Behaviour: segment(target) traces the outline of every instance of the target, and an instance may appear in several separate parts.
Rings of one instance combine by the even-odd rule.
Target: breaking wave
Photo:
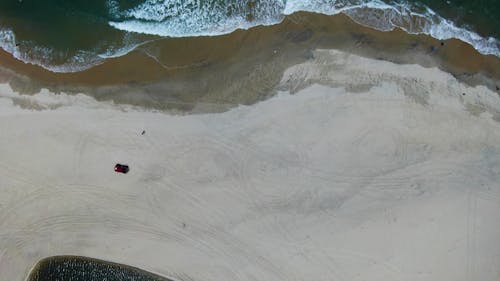
[[[359,1],[321,0],[315,1],[293,0],[285,1],[275,0],[250,2],[234,1],[223,4],[217,1],[208,1],[190,0],[186,1],[172,0],[149,0],[133,8],[125,11],[114,10],[115,16],[126,20],[120,21],[111,21],[109,24],[118,29],[126,31],[172,37],[201,36],[214,36],[232,32],[237,29],[246,29],[258,25],[271,25],[281,22],[285,16],[301,11],[305,11],[331,15],[342,13],[347,15],[359,24],[383,31],[389,31],[399,27],[410,34],[426,34],[441,40],[456,38],[468,43],[476,48],[480,53],[500,56],[500,41],[492,37],[484,38],[469,29],[457,27],[452,21],[443,18],[425,6],[406,2],[389,4],[381,1]],[[112,6],[117,7],[116,0],[110,0]]]
[[[90,46],[69,48],[48,44],[42,44],[34,40],[16,38],[16,29],[3,24],[0,17],[0,46],[19,60],[41,66],[55,72],[75,72],[84,70],[101,63],[107,58],[123,56],[138,46],[152,40],[164,37],[214,36],[230,33],[237,29],[246,29],[259,25],[271,25],[280,23],[286,16],[302,11],[318,13],[329,15],[344,14],[360,24],[383,31],[388,31],[398,28],[412,34],[426,34],[441,40],[453,38],[459,39],[470,44],[482,54],[500,56],[500,40],[490,36],[481,36],[469,26],[459,25],[453,21],[445,18],[421,3],[405,1],[356,0],[226,0],[107,0],[92,22],[102,21],[104,26],[102,34],[92,35],[98,37]],[[87,20],[89,12],[85,11],[83,19]]]

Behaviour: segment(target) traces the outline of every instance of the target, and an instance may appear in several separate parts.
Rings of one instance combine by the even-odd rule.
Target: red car
[[[123,173],[125,174],[129,172],[129,167],[128,165],[120,164],[116,164],[114,168],[114,171],[119,173]]]

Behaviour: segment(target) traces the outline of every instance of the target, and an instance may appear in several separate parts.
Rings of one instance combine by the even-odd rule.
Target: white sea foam
[[[42,67],[53,72],[65,73],[82,71],[101,63],[103,60],[96,56],[94,52],[81,50],[70,56],[62,62],[58,64],[54,62],[54,58],[61,57],[62,55],[52,48],[38,45],[32,42],[24,41],[21,43],[17,42],[15,34],[12,30],[3,28],[5,29],[0,29],[0,47],[9,53],[15,58],[24,62]]]
[[[246,3],[241,2],[229,3],[215,3],[203,2],[192,0],[188,1],[170,0],[149,0],[132,9],[125,11],[112,10],[112,14],[119,17],[128,19],[123,21],[109,22],[113,27],[122,30],[140,33],[174,37],[205,36],[214,36],[229,33],[237,29],[246,29],[258,25],[270,25],[278,23],[282,20],[283,16],[282,12],[286,5],[281,1],[268,1],[256,2],[253,6],[249,7]]]
[[[53,72],[62,73],[79,72],[100,64],[106,59],[123,56],[130,52],[139,46],[149,42],[152,40],[133,34],[126,34],[120,42],[116,42],[112,45],[106,46],[98,46],[89,50],[80,50],[72,54],[67,54],[63,52],[47,46],[42,46],[30,41],[17,42],[14,31],[4,28],[0,30],[0,47],[17,59],[24,62],[42,67]]]
[[[493,38],[485,38],[470,30],[456,26],[453,22],[445,19],[429,9],[424,7],[402,3],[390,5],[378,0],[353,0],[349,1],[329,0],[307,1],[303,0],[275,1],[255,1],[255,6],[250,8],[242,4],[233,4],[209,6],[205,6],[198,1],[160,0],[149,0],[131,10],[119,11],[113,4],[113,13],[125,19],[121,21],[113,21],[108,24],[118,29],[133,32],[173,37],[204,36],[214,36],[229,33],[237,29],[246,29],[258,25],[268,25],[280,23],[284,16],[301,11],[315,12],[330,15],[344,13],[360,24],[384,31],[400,28],[411,34],[426,34],[441,40],[456,38],[468,43],[475,47],[480,53],[500,56],[500,40]],[[247,18],[248,11],[252,11],[252,19]]]
[[[1,48],[15,56],[16,56],[17,51],[16,44],[16,39],[14,34],[11,30],[7,29],[0,29],[0,46]]]
[[[347,10],[341,11],[360,24],[384,31],[392,30],[395,28],[400,28],[405,31],[412,34],[426,34],[440,40],[444,40],[454,38],[459,39],[475,47],[480,53],[488,55],[489,54],[500,56],[500,41],[491,37],[485,38],[472,31],[457,26],[451,21],[443,18],[430,9],[425,7],[421,12],[421,7],[413,7],[407,4],[403,4],[391,6],[382,3],[379,6],[378,1],[371,1],[369,5],[345,9]]]
[[[458,26],[426,7],[404,2],[388,4],[379,0],[271,0],[257,0],[251,3],[240,1],[225,1],[221,3],[214,1],[180,0],[148,0],[133,8],[126,10],[122,10],[117,0],[108,0],[107,5],[109,13],[114,20],[108,23],[113,27],[127,32],[120,42],[114,42],[107,46],[98,46],[90,50],[81,50],[73,54],[64,54],[48,46],[40,46],[32,42],[17,43],[15,33],[10,29],[0,28],[0,47],[21,61],[37,65],[54,72],[78,72],[99,64],[108,58],[123,56],[141,45],[153,40],[151,36],[138,36],[138,34],[158,35],[170,37],[215,36],[230,33],[237,29],[246,29],[259,25],[272,25],[281,22],[284,17],[300,11],[305,11],[333,15],[344,13],[360,24],[383,31],[388,31],[398,28],[412,34],[427,34],[440,40],[456,38],[468,43],[476,48],[480,53],[500,56],[500,40],[491,37],[485,38],[470,30]],[[67,58],[56,62],[56,58]]]

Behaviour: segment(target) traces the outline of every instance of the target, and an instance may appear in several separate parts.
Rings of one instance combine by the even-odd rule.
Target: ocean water
[[[259,25],[271,25],[279,23],[287,16],[299,11],[305,11],[333,15],[341,13],[345,14],[360,24],[384,31],[388,31],[398,27],[411,34],[427,34],[440,40],[456,38],[473,45],[480,53],[500,56],[500,0],[307,0],[44,0],[0,0],[0,47],[20,60],[38,65],[55,72],[78,72],[100,63],[107,58],[122,56],[142,44],[165,37],[214,36],[229,33],[237,29],[246,29]]]

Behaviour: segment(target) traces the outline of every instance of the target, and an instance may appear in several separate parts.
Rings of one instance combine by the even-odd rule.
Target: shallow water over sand
[[[249,30],[240,30],[224,36],[162,39],[142,46],[126,56],[109,60],[89,70],[76,73],[54,73],[36,66],[23,64],[4,54],[1,59],[4,67],[18,73],[9,82],[16,91],[26,94],[38,93],[43,87],[55,92],[84,93],[100,100],[112,100],[117,103],[136,105],[162,110],[178,110],[190,112],[215,112],[224,111],[240,104],[252,104],[276,94],[274,90],[287,67],[312,59],[312,50],[333,48],[373,58],[401,63],[419,64],[428,67],[437,66],[451,73],[456,77],[472,85],[483,84],[495,91],[500,75],[500,61],[498,57],[481,55],[469,45],[457,40],[439,41],[428,36],[408,34],[400,30],[383,32],[360,26],[344,15],[329,16],[307,13],[297,13],[285,19],[281,24],[267,27],[256,27]]]
[[[479,53],[500,56],[499,25],[498,16],[500,8],[496,0],[473,1],[385,0],[250,0],[205,0],[201,1],[185,0],[96,0],[88,1],[74,0],[70,1],[48,0],[43,2],[37,1],[0,1],[0,47],[22,61],[35,64],[55,72],[78,72],[92,67],[103,62],[110,57],[120,57],[147,42],[162,38],[204,36],[218,36],[230,33],[238,29],[246,29],[261,25],[274,25],[298,12],[310,12],[328,15],[345,14],[360,24],[379,30],[388,31],[399,27],[410,34],[426,34],[440,40],[455,38],[471,44]]]

